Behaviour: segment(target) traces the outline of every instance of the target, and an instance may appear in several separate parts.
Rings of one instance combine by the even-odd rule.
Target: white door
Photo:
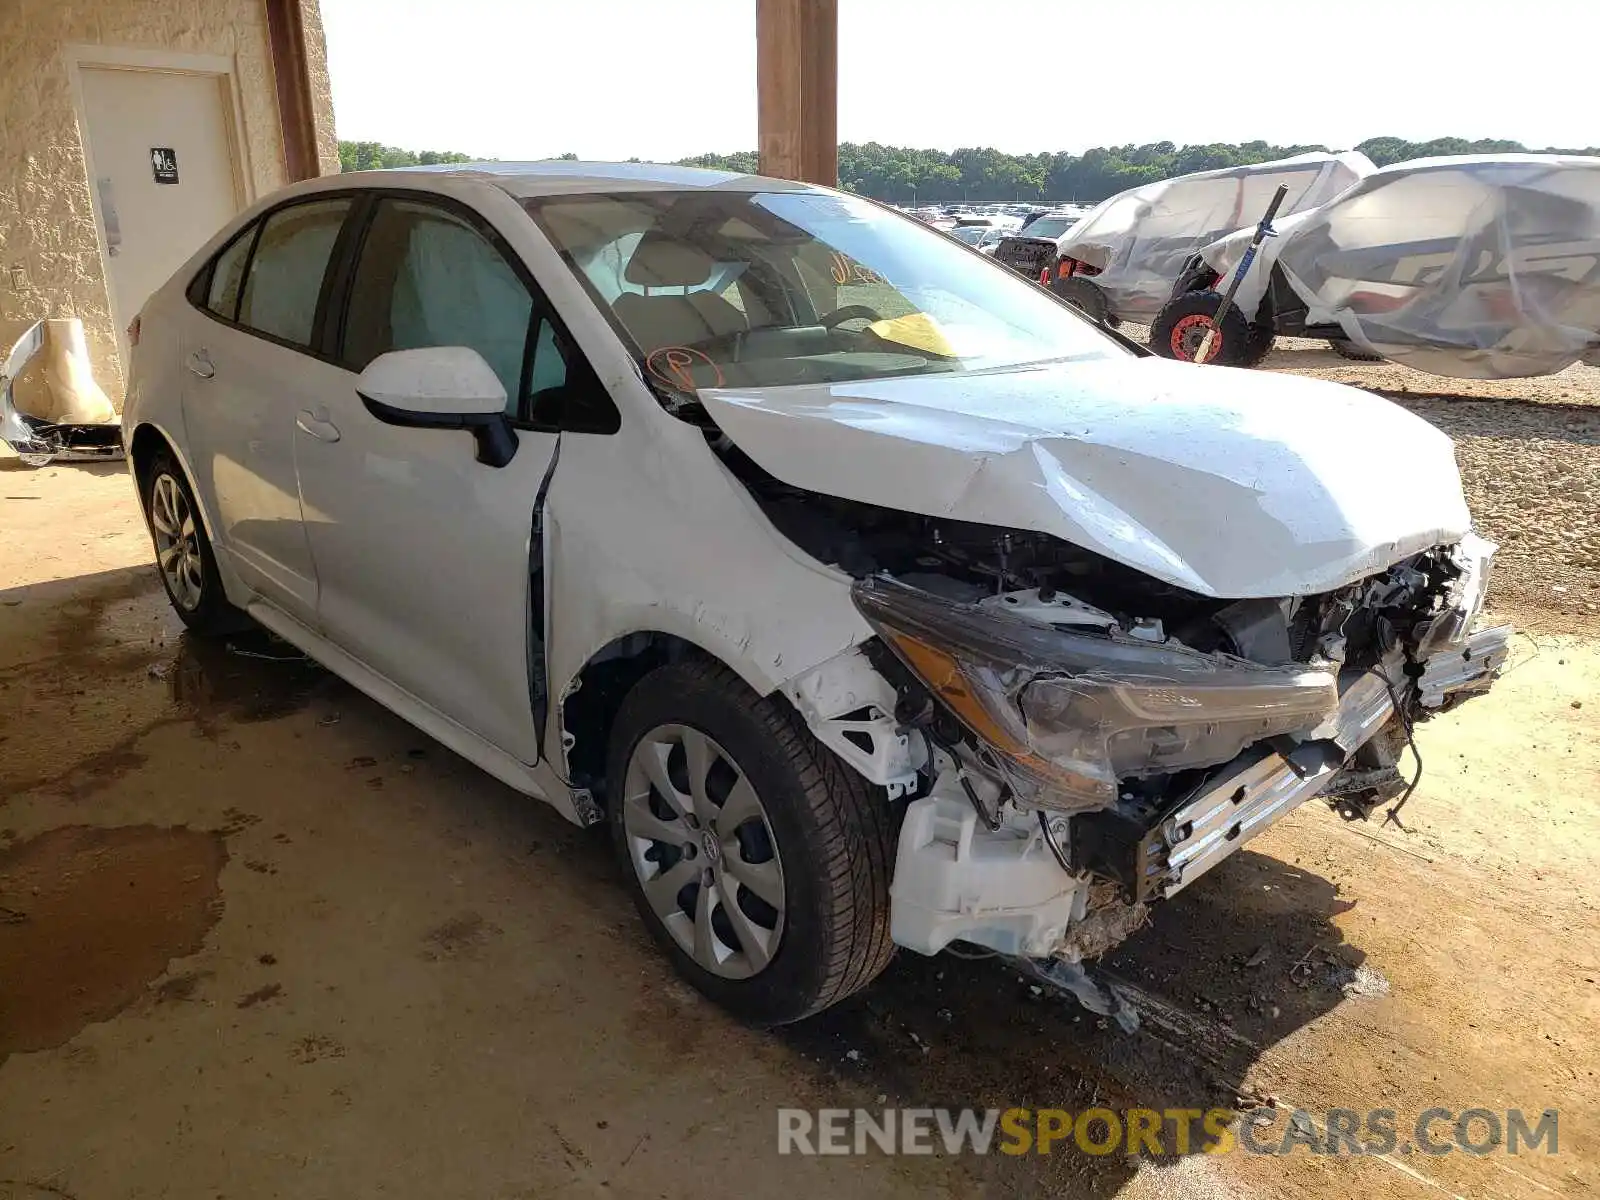
[[[242,583],[310,626],[316,622],[316,579],[302,518],[294,457],[297,414],[348,374],[320,359],[313,350],[317,307],[339,232],[353,204],[350,196],[312,197],[280,207],[242,231],[215,259],[203,310],[189,308],[182,337],[185,369],[184,423],[196,484],[215,519],[217,553],[226,555]]]
[[[568,358],[533,295],[501,250],[461,215],[420,199],[384,198],[361,242],[340,350],[348,369],[319,405],[301,411],[295,448],[304,519],[318,585],[318,613],[324,635],[399,687],[510,755],[530,764],[538,758],[532,686],[543,683],[542,627],[530,598],[530,579],[542,563],[542,548],[531,542],[537,497],[555,454],[556,434],[520,428],[514,459],[500,468],[478,461],[470,432],[402,427],[380,421],[357,393],[357,373],[382,352],[456,344],[476,349],[502,378],[513,416],[536,391],[564,383]]]
[[[229,136],[231,106],[224,76],[84,66],[80,72],[94,207],[105,240],[111,297],[120,338],[149,295],[242,206]]]

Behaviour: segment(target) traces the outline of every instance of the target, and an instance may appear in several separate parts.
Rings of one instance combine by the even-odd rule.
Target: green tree
[[[355,142],[340,140],[338,146],[342,172],[395,168],[408,166],[487,161],[460,152],[427,150],[414,151],[370,141]]]
[[[1170,141],[1092,148],[1079,155],[1064,151],[1011,155],[990,147],[969,147],[948,151],[891,146],[879,143],[841,143],[838,148],[838,184],[844,190],[895,203],[943,204],[966,201],[1095,202],[1132,187],[1196,171],[1272,160],[1326,147],[1311,145],[1276,145],[1255,139],[1241,144],[1217,143],[1178,146]],[[1445,137],[1419,143],[1386,136],[1369,139],[1356,147],[1380,166],[1441,154],[1522,152],[1526,147],[1512,140]],[[425,164],[471,161],[467,155],[441,151],[412,151],[375,142],[339,142],[341,169],[347,171]],[[756,151],[707,153],[680,160],[680,164],[748,174],[759,171]],[[1548,153],[1600,155],[1600,147],[1581,149],[1550,149]],[[558,158],[572,161],[579,156],[569,151]]]

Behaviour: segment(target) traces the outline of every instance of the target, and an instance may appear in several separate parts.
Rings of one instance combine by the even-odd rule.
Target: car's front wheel
[[[195,633],[213,637],[249,627],[249,618],[228,601],[194,496],[186,477],[169,452],[164,451],[156,455],[143,473],[144,509],[156,554],[158,571],[169,599],[186,626]]]
[[[798,716],[779,697],[758,698],[731,670],[710,661],[692,660],[664,666],[644,678],[627,697],[612,731],[608,769],[610,819],[614,841],[641,916],[681,973],[705,994],[743,1018],[769,1025],[799,1020],[869,984],[890,960],[888,883],[893,850],[893,822],[887,800],[815,739]]]

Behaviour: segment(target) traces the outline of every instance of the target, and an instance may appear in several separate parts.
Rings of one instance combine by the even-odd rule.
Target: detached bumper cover
[[[1338,710],[1304,742],[1287,754],[1256,749],[1242,755],[1150,831],[1138,850],[1139,899],[1171,898],[1307,800],[1319,795],[1339,774],[1351,754],[1384,727],[1394,714],[1395,696],[1404,704],[1413,688],[1422,707],[1436,709],[1455,699],[1486,690],[1501,670],[1509,649],[1511,626],[1500,626],[1473,633],[1465,642],[1431,655],[1415,675],[1408,675],[1398,654],[1378,670],[1369,670],[1343,686]]]

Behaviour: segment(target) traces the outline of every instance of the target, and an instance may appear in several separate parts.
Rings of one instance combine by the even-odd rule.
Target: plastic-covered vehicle
[[[1290,189],[1279,212],[1286,217],[1324,204],[1376,169],[1365,156],[1357,152],[1334,154],[1314,152],[1279,160],[1191,174],[1130,189],[1101,203],[1061,240],[1047,281],[1052,291],[1099,321],[1111,318],[1147,324],[1160,312],[1187,260],[1203,246],[1237,230],[1253,228],[1280,184]]]
[[[1269,344],[1276,334],[1328,338],[1343,355],[1389,359],[1429,373],[1462,378],[1510,378],[1554,373],[1581,359],[1600,362],[1600,158],[1529,155],[1439,157],[1398,164],[1376,172],[1328,204],[1284,222],[1256,259],[1234,299],[1241,312],[1226,316],[1235,346]],[[1193,358],[1188,331],[1201,325],[1249,243],[1249,230],[1213,242],[1188,264],[1152,334],[1152,348],[1168,357]],[[1241,365],[1224,328],[1224,354],[1210,360]]]

